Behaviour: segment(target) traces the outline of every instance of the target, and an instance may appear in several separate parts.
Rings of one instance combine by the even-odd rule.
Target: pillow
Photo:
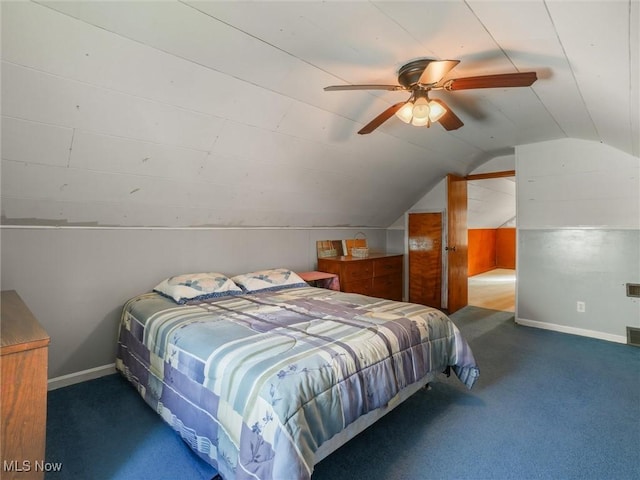
[[[230,295],[243,294],[242,290],[231,280],[223,274],[215,272],[207,272],[203,273],[198,273],[184,274],[167,278],[155,287],[154,291],[170,298],[179,304],[183,304],[191,300],[205,300],[205,299]]]
[[[266,291],[273,291],[285,288],[305,287],[309,285],[294,272],[288,269],[281,268],[258,271],[244,274],[232,277],[232,281],[242,288],[245,293],[254,293]]]

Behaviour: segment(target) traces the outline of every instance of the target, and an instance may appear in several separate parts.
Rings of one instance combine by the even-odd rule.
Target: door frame
[[[449,173],[446,177],[447,215],[447,231],[448,235],[446,249],[448,275],[447,276],[447,313],[452,313],[468,305],[468,256],[467,252],[468,242],[468,229],[467,216],[468,206],[467,177]],[[454,190],[465,194],[452,194]],[[459,184],[461,188],[452,188]]]

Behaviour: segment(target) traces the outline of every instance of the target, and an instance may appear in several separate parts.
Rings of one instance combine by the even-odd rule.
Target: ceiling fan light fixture
[[[431,122],[436,122],[446,113],[446,109],[439,103],[432,100],[429,104],[430,108],[429,118]]]
[[[411,122],[412,126],[429,126],[430,121],[428,116],[425,118],[421,118],[414,116]]]
[[[423,97],[419,97],[416,101],[413,108],[413,120],[420,122],[424,121],[423,126],[429,119],[430,107],[427,98]],[[415,123],[412,124],[416,125]]]
[[[396,112],[396,116],[405,123],[410,123],[412,119],[413,113],[413,109],[414,105],[412,101],[408,101]]]

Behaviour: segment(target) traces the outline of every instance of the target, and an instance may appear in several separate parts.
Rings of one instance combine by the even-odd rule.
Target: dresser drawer
[[[364,280],[359,280],[345,283],[342,287],[342,291],[349,293],[357,293],[370,296],[374,296],[374,290],[373,283],[372,279],[362,279]]]
[[[397,256],[395,257],[390,257],[375,259],[373,261],[373,277],[379,277],[389,275],[402,275],[402,256]]]
[[[390,299],[400,301],[402,300],[402,279],[397,275],[387,275],[385,276],[374,277],[373,281],[372,296]]]
[[[345,282],[350,282],[356,280],[365,279],[369,279],[373,277],[373,262],[366,260],[360,261],[355,261],[343,264],[342,267],[342,273],[344,277]]]
[[[398,254],[387,255],[373,253],[368,258],[358,259],[349,256],[343,257],[327,257],[318,259],[318,270],[335,274],[339,276],[341,291],[402,301],[403,289],[402,282],[403,256]]]

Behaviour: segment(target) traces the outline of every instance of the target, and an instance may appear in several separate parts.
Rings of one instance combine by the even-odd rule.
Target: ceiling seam
[[[282,92],[266,86],[258,84],[200,62],[143,42],[136,39],[108,29],[96,24],[55,9],[53,7],[35,0],[30,0],[35,4],[49,9],[57,13],[94,27],[109,33],[171,56],[226,76],[253,86],[273,93],[289,99],[333,115],[336,115],[361,125],[363,124],[355,120],[325,109],[321,106],[310,103],[288,95]],[[177,2],[195,10],[231,28],[274,48],[294,58],[336,78],[339,78],[317,66],[303,60],[279,48],[225,22],[182,1]],[[125,93],[125,94],[163,104],[162,102],[131,94]],[[75,80],[83,83],[101,88],[108,88],[91,83]],[[166,104],[170,105],[190,111],[199,112],[196,110],[191,110],[176,105]],[[15,64],[38,71],[42,70],[17,64]],[[124,93],[117,90],[112,90],[119,93]],[[59,75],[55,75],[64,78],[69,78]]]
[[[500,44],[492,34],[489,29],[479,17],[468,2],[467,0],[463,0],[465,4],[492,40],[513,67],[519,72],[520,70],[515,64],[512,60],[509,54],[502,48]],[[549,115],[553,120],[556,125],[564,135],[565,137],[569,137],[566,132],[552,113],[548,109],[545,104],[535,90],[536,89],[532,86],[529,87],[544,109]],[[555,28],[555,25],[551,22],[553,26],[557,37],[557,32]],[[566,53],[562,48],[563,52],[566,59]],[[505,117],[510,120],[505,113]],[[493,105],[490,101],[488,102]],[[501,111],[500,109],[497,110]]]
[[[1,117],[8,119],[16,120],[26,122],[38,124],[58,128],[72,130],[75,128],[73,127],[48,122],[44,122],[39,120],[32,120],[19,117],[12,115],[8,115],[3,112],[0,116]]]
[[[63,15],[99,29],[127,40],[163,53],[221,74],[225,75],[234,79],[278,94],[288,98],[294,99],[274,90],[254,83],[242,78],[217,69],[211,66],[163,49],[143,42],[131,37],[109,29],[102,26],[74,16],[66,12],[59,11],[52,6],[50,6],[37,0],[30,0],[34,3],[42,7],[48,8],[58,14]],[[183,5],[194,9],[206,15],[207,14],[185,3],[180,1],[179,3]],[[210,18],[216,19],[209,15]]]
[[[335,77],[335,75],[312,63],[297,56],[278,46],[252,34],[215,16],[208,12],[202,10],[193,5],[182,0],[178,0],[178,2],[185,6],[193,9],[198,12],[231,28],[255,40],[279,51],[299,61],[315,68],[331,76]],[[252,83],[246,80],[245,79],[246,83]],[[263,88],[265,87],[259,86]]]
[[[193,5],[186,3],[182,0],[177,0],[183,5],[192,9],[241,33],[283,53],[295,59],[346,83],[351,83],[346,80],[322,68],[287,51],[280,47],[237,27],[198,8]],[[215,70],[223,74],[228,75],[263,89],[268,90],[304,104],[312,106],[330,114],[335,115],[355,123],[362,126],[364,123],[340,114],[289,96],[277,91],[228,74],[226,72]],[[391,103],[372,93],[367,92],[367,94],[386,103]]]
[[[12,115],[3,114],[0,116],[5,118],[19,121],[33,123],[57,128],[61,128],[79,132],[82,132],[95,135],[115,138],[128,141],[132,141],[140,143],[146,143],[151,145],[183,149],[201,153],[207,153],[207,150],[204,150],[192,147],[172,144],[150,140],[146,140],[109,133],[100,132],[82,128],[60,124],[46,122],[19,117]]]
[[[421,41],[417,38],[408,30],[394,18],[381,9],[379,5],[372,1],[368,2],[379,11],[383,15],[398,26],[398,27],[404,31],[411,37],[427,51],[428,51],[431,56],[436,57],[436,56],[428,47],[424,47]]]
[[[510,57],[500,44],[495,38],[473,9],[469,4],[467,0],[464,0],[464,3],[468,9],[473,15],[497,47],[512,65],[516,71],[520,71],[516,65],[515,65]]]
[[[74,140],[76,131],[76,127],[72,129],[72,134],[69,147],[68,150],[69,150],[66,167],[69,168],[70,166],[73,148]]]
[[[573,67],[570,62],[566,51],[561,39],[557,28],[554,22],[546,0],[543,0],[543,4],[548,17],[555,33],[556,37],[572,76],[575,85],[581,100],[589,117],[590,122],[594,129],[601,143],[603,142],[602,137],[595,123],[590,110],[586,102],[579,84],[575,75]],[[553,115],[549,114],[555,119]]]
[[[214,114],[189,108],[139,95],[108,87],[86,81],[47,71],[38,68],[7,60],[2,60],[2,63],[4,63],[40,73],[45,75],[88,86],[108,92],[111,92],[156,104],[167,107],[171,107],[186,112],[225,120],[227,117],[221,117]],[[39,122],[43,124],[47,122]]]
[[[278,46],[237,27],[225,21],[182,0],[178,0],[178,2],[203,14],[251,38],[279,51],[332,77],[340,80],[346,83],[351,83],[346,80],[338,76],[311,62],[301,58],[286,50]],[[343,115],[326,109],[320,106],[286,95],[281,92],[256,84],[244,79],[239,79],[245,82],[276,93],[306,105],[310,105],[332,115],[335,115],[363,126],[363,122],[347,117]],[[372,93],[366,92],[371,96],[386,103],[392,103]],[[232,76],[225,72],[219,71],[221,73]],[[238,78],[234,76],[232,78]]]
[[[37,68],[6,60],[2,60],[2,62],[30,70],[49,76],[84,85],[104,91],[115,93],[133,98],[139,99],[162,106],[174,108],[188,113],[192,113],[252,128],[257,128],[264,131],[276,133],[285,136],[323,145],[335,145],[332,143],[328,143],[297,136],[277,130],[256,125],[251,125],[244,123],[225,117],[221,117],[217,115],[188,108],[133,94],[58,74],[41,70]],[[151,140],[100,133],[85,129],[81,130],[93,133],[160,145],[165,145],[205,152],[208,150],[182,145],[172,144],[167,144]],[[318,109],[330,114],[335,115],[358,124],[362,123],[344,116],[283,95],[284,97]],[[60,124],[56,124],[6,115],[3,116],[20,120],[62,127],[63,128],[75,128],[77,127]],[[411,142],[401,137],[393,136],[429,152],[435,151],[426,146]],[[277,94],[280,94],[269,89],[265,89]],[[467,144],[464,140],[458,139],[464,143]]]
[[[223,187],[228,187],[228,185],[223,183],[219,183],[202,180],[194,177],[190,178],[177,178],[175,175],[167,176],[146,174],[108,170],[75,166],[69,164],[65,165],[57,165],[39,162],[16,160],[2,156],[2,161],[18,164],[32,165],[65,170],[81,172],[88,172],[96,174],[102,174],[129,177],[141,179],[149,179],[172,180],[180,182],[201,185],[213,185]],[[321,173],[325,171],[312,168],[303,167],[302,170],[310,174]],[[356,174],[352,175],[348,175],[341,171],[340,178],[347,180],[351,178],[357,178]],[[222,155],[218,155],[224,158],[228,158],[228,156]],[[302,193],[299,191],[290,191],[294,193]],[[283,166],[290,168],[289,164]],[[259,182],[260,186],[264,183]],[[278,187],[276,190],[280,190]]]

